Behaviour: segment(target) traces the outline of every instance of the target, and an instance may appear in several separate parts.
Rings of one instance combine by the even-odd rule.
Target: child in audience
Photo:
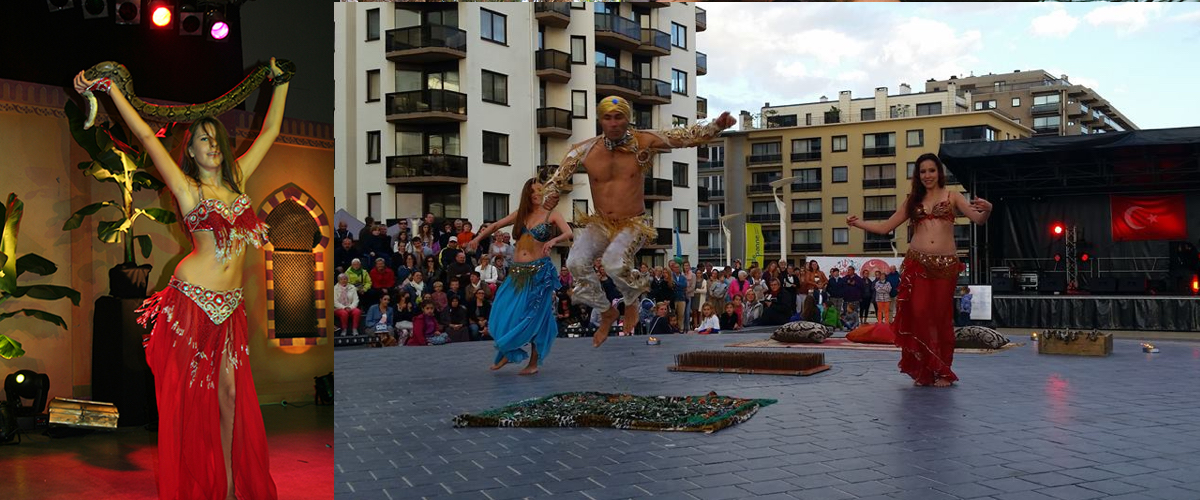
[[[840,319],[838,308],[832,304],[826,307],[822,315],[822,324],[830,328],[831,331],[837,331],[841,326],[841,317]]]
[[[739,322],[738,324],[739,319],[733,303],[726,302],[724,307],[725,311],[719,318],[720,328],[721,330],[730,331],[740,329]]]
[[[852,302],[848,302],[845,304],[846,308],[846,313],[842,315],[842,322],[846,330],[851,331],[859,327],[860,320],[859,315],[856,309],[856,304]]]
[[[707,303],[704,303],[701,308],[701,316],[704,318],[698,328],[697,333],[702,334],[716,334],[720,333],[721,327],[720,320],[715,313],[711,305]]]
[[[447,308],[449,301],[449,297],[445,292],[443,283],[437,280],[434,284],[434,291],[431,295],[432,302],[435,307],[435,312],[439,314]]]

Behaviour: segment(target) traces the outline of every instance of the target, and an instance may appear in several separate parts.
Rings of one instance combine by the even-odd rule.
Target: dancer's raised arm
[[[847,217],[846,222],[849,227],[856,227],[875,234],[888,234],[902,224],[908,218],[904,211],[908,203],[903,203],[897,209],[893,215],[885,221],[879,222],[870,222],[861,220],[856,216],[851,215]]]
[[[464,249],[468,252],[474,252],[479,242],[499,229],[509,225],[513,224],[517,217],[517,212],[514,211],[494,223],[490,224],[467,243]]]
[[[248,150],[238,159],[237,163],[241,170],[243,183],[254,172],[278,136],[283,119],[284,107],[289,83],[278,79],[284,72],[277,67],[275,58],[271,58],[270,65],[275,83],[269,108],[260,133]]]
[[[700,146],[706,144],[724,130],[736,124],[736,119],[728,112],[724,112],[716,119],[704,125],[697,124],[687,127],[679,127],[663,131],[641,131],[635,132],[649,138],[643,145],[648,149],[661,151],[665,150]]]
[[[992,204],[982,198],[977,197],[972,201],[968,202],[961,192],[951,192],[950,197],[952,202],[959,211],[977,225],[984,225],[992,212]]]

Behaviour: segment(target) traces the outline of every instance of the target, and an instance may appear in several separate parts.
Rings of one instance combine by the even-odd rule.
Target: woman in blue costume
[[[497,370],[510,362],[518,363],[528,358],[530,363],[519,373],[525,375],[537,373],[539,359],[544,360],[559,332],[554,312],[555,292],[560,286],[559,276],[548,255],[558,242],[571,238],[573,232],[562,215],[545,210],[541,203],[541,185],[530,178],[522,189],[519,208],[479,233],[467,245],[466,252],[473,252],[479,243],[493,232],[510,224],[514,225],[513,234],[516,240],[514,259],[510,265],[507,276],[497,291],[488,322],[497,350],[492,370]],[[527,344],[531,344],[532,354],[526,353],[523,348]],[[559,236],[553,236],[555,226],[560,230]]]

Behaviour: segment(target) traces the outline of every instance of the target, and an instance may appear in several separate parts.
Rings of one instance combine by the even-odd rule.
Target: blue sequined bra
[[[540,242],[544,242],[548,241],[552,238],[553,226],[546,222],[544,222],[535,226],[531,229],[526,228],[526,232],[530,234],[534,239]]]

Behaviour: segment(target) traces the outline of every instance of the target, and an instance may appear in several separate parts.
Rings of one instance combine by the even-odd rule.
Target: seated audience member
[[[461,302],[465,303],[466,296],[463,289],[461,289],[457,281],[449,281],[449,288],[446,292],[447,300],[453,297],[458,297]]]
[[[471,340],[469,326],[468,328],[469,321],[467,309],[462,303],[461,298],[456,295],[449,298],[448,304],[441,314],[439,319],[445,332],[449,335],[450,342],[465,342]]]
[[[843,327],[847,330],[853,330],[858,328],[860,320],[857,310],[857,302],[848,302],[845,304],[846,308],[846,313],[841,316]]]
[[[402,291],[398,293],[396,309],[396,329],[397,337],[400,343],[406,345],[408,339],[411,335],[413,327],[413,318],[418,314],[419,310],[413,303],[412,297],[408,292]]]
[[[431,295],[431,299],[435,307],[435,311],[440,315],[446,308],[449,302],[449,296],[445,291],[443,283],[439,281],[433,283],[433,291]]]
[[[474,297],[476,291],[480,290],[484,291],[486,296],[490,299],[492,298],[492,291],[486,284],[481,281],[480,275],[477,271],[470,274],[470,281],[464,291],[464,297],[469,298]]]
[[[778,279],[772,279],[769,283],[769,288],[764,297],[764,310],[759,324],[764,325],[782,325],[790,321],[796,311],[795,306],[795,297],[790,290],[783,288]]]
[[[460,289],[465,289],[470,282],[470,274],[474,271],[474,267],[467,258],[465,251],[460,251],[455,257],[453,261],[446,267],[446,281],[458,281]]]
[[[390,268],[386,267],[386,260],[378,257],[375,261],[375,267],[369,272],[371,279],[371,289],[375,292],[376,296],[383,294],[393,294],[396,290],[396,278],[395,274]]]
[[[432,302],[427,300],[422,303],[422,313],[414,318],[413,325],[413,333],[406,345],[420,346],[429,345],[442,345],[448,342],[448,337],[437,320]]]
[[[360,298],[371,289],[372,285],[369,272],[363,268],[359,259],[356,258],[351,261],[351,266],[345,273],[348,279],[348,283],[356,288]]]
[[[704,303],[701,307],[701,316],[704,318],[698,328],[696,333],[703,334],[715,334],[720,333],[721,327],[720,320],[713,310],[710,304]]]
[[[352,239],[348,238],[340,239],[340,245],[335,250],[335,267],[339,269],[343,272],[349,269],[353,259],[360,257],[360,253],[356,250]]]
[[[413,272],[405,282],[401,284],[400,289],[410,294],[414,299],[417,304],[421,304],[421,299],[425,293],[427,288],[427,283],[422,272],[418,270]]]
[[[725,311],[720,316],[719,321],[721,330],[726,331],[733,331],[739,329],[738,321],[739,319],[734,307],[733,303],[725,302]],[[710,307],[711,307],[711,304],[705,304]]]
[[[358,307],[358,294],[354,287],[348,284],[347,276],[343,273],[338,276],[338,281],[334,288],[335,317],[338,322],[339,326],[335,334],[340,335],[349,328],[349,335],[357,334],[362,312]]]
[[[348,230],[347,222],[343,221],[338,223],[338,229],[334,231],[333,241],[340,242],[346,239],[353,239],[352,232]]]
[[[395,270],[395,281],[398,283],[403,284],[413,272],[418,270],[415,256],[411,254],[402,254],[398,260],[399,264]]]
[[[470,339],[474,341],[489,339],[490,335],[488,328],[488,319],[490,315],[491,307],[491,303],[484,288],[478,288],[470,295],[471,299],[468,305],[468,315],[470,334]]]
[[[480,264],[474,269],[479,275],[481,280],[486,284],[489,289],[489,296],[494,295],[499,283],[499,279],[498,270],[491,264],[492,256],[489,254],[484,254],[480,256]]]
[[[369,332],[377,336],[380,344],[384,346],[395,345],[394,324],[396,321],[396,309],[390,305],[390,295],[381,296],[378,304],[372,305],[368,311],[366,318],[366,325]]]
[[[677,333],[680,331],[671,327],[668,303],[664,300],[656,304],[655,315],[651,320],[647,332],[649,335],[672,334]]]

